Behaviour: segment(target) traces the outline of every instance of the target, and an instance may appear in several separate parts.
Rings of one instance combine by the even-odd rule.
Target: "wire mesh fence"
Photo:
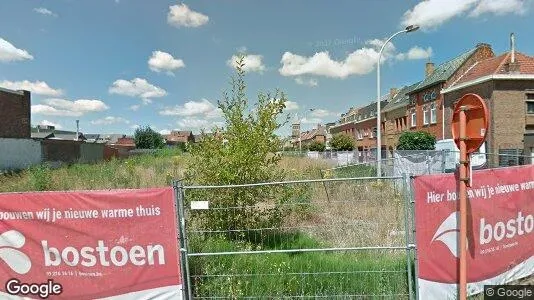
[[[381,167],[382,176],[400,176],[403,174],[408,174],[416,176],[431,174],[450,173],[456,172],[459,161],[459,152],[449,151],[435,151],[394,151],[390,158],[384,159],[379,162],[374,161],[337,166],[328,169],[322,170],[322,174],[323,178],[339,178],[363,176],[377,176],[377,164],[380,163]],[[489,169],[530,164],[534,163],[532,156],[502,153],[479,153],[471,155],[471,163],[473,170]]]
[[[188,289],[193,299],[274,299],[309,298],[345,299],[366,298],[409,299],[412,291],[412,278],[411,238],[405,234],[410,231],[411,222],[407,208],[410,204],[406,177],[397,177],[308,180],[274,183],[211,187],[191,186],[180,189],[183,193],[179,199],[184,230],[183,253],[187,257],[185,270],[189,281]]]

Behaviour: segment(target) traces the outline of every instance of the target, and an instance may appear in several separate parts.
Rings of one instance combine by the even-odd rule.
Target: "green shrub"
[[[41,164],[43,165],[39,165],[29,168],[29,176],[30,184],[33,190],[38,191],[45,191],[49,189],[51,185],[51,170],[49,166],[45,164]]]
[[[163,138],[160,134],[156,132],[148,126],[146,127],[140,127],[135,130],[134,137],[136,148],[141,149],[162,149],[165,145]]]
[[[354,149],[354,139],[351,137],[345,134],[337,134],[332,137],[330,144],[332,148],[333,149],[337,151],[350,151]]]
[[[326,145],[325,144],[318,141],[314,141],[314,142],[310,144],[309,149],[311,151],[317,151],[321,152],[325,151],[326,147]]]
[[[403,133],[399,138],[399,142],[397,146],[397,150],[435,150],[436,137],[429,133],[424,131],[420,131],[416,132],[407,131]]]

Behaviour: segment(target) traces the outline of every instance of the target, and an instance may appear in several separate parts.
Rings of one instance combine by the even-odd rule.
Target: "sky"
[[[422,1],[372,0],[270,0],[194,0],[184,2],[161,0],[97,0],[87,1],[65,0],[0,0],[0,87],[11,89],[26,89],[32,91],[32,124],[48,124],[66,130],[75,130],[75,120],[80,120],[80,130],[85,133],[117,133],[132,134],[137,126],[148,126],[164,134],[172,130],[198,130],[224,124],[216,103],[229,88],[237,53],[245,54],[245,67],[249,101],[254,104],[259,93],[283,91],[289,101],[285,113],[301,119],[304,131],[322,123],[335,121],[351,107],[369,104],[376,98],[376,65],[380,48],[388,37],[412,24],[421,26],[419,31],[400,34],[384,47],[381,60],[381,93],[387,93],[392,86],[397,88],[423,80],[425,63],[430,61],[438,65],[461,54],[481,42],[490,44],[496,54],[509,51],[509,34],[514,32],[517,51],[534,56],[534,0],[426,0]],[[290,134],[289,123],[278,132],[284,135]]]

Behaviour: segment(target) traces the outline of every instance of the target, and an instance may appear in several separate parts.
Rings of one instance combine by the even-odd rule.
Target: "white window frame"
[[[432,103],[430,107],[430,123],[432,124],[436,124],[437,122],[437,114],[436,103]]]
[[[413,128],[417,126],[417,121],[416,110],[414,109],[413,108],[410,112],[410,124],[411,126],[409,127]]]
[[[357,138],[358,140],[362,140],[363,138],[363,133],[361,129],[357,129]]]
[[[372,127],[374,128],[371,128],[370,133],[370,137],[371,139],[376,137],[375,131],[376,132],[377,132],[377,128],[376,127]]]
[[[430,112],[429,107],[430,106],[427,105],[423,106],[423,125],[428,125],[430,120]]]

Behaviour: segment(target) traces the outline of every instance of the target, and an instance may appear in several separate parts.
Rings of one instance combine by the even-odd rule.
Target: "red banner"
[[[473,186],[468,189],[468,223],[467,276],[469,295],[482,291],[484,284],[501,284],[530,275],[534,272],[534,166],[517,167],[477,171],[473,172]],[[414,181],[416,214],[416,234],[419,274],[419,283],[421,299],[437,299],[455,297],[458,278],[459,250],[457,245],[459,230],[458,178],[453,174],[440,174],[417,177]]]
[[[179,250],[177,240],[176,214],[172,187],[158,189],[76,192],[18,193],[0,194],[0,297],[5,298],[8,294],[37,299],[44,296],[62,299],[137,299],[151,297],[162,299],[181,299],[181,278],[179,270]]]

